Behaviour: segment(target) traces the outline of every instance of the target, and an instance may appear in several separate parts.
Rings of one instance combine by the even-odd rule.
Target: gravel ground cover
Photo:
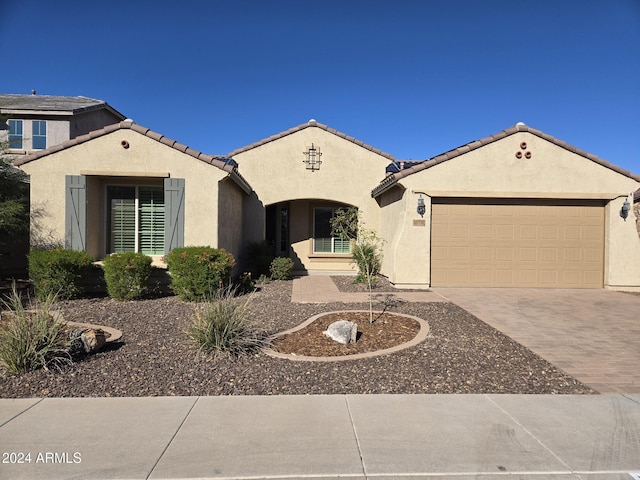
[[[560,371],[538,356],[455,305],[450,303],[398,303],[389,309],[426,319],[430,326],[430,338],[417,346],[393,354],[364,359],[329,363],[293,361],[271,357],[262,352],[236,358],[200,356],[183,332],[196,307],[174,296],[136,301],[121,302],[105,298],[90,298],[60,303],[66,319],[110,326],[123,331],[122,342],[110,349],[91,356],[60,372],[37,371],[17,376],[0,373],[0,397],[7,398],[52,396],[60,397],[115,396],[229,395],[403,393],[463,393],[590,394],[597,393]],[[366,310],[367,304],[294,304],[290,302],[291,282],[276,281],[262,286],[251,300],[252,316],[264,334],[272,334],[294,327],[315,314],[345,309]]]

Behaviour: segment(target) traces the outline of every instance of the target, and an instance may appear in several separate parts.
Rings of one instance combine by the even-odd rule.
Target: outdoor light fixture
[[[307,164],[307,169],[313,171],[319,170],[320,166],[322,162],[320,158],[322,154],[319,147],[315,147],[313,143],[310,147],[307,147],[307,151],[302,153],[307,157],[303,162]]]
[[[620,212],[620,216],[626,221],[627,218],[629,214],[630,208],[630,203],[627,197],[624,202],[623,204]]]
[[[423,198],[421,194],[418,199],[417,213],[422,217],[425,213],[426,212],[425,203]]]

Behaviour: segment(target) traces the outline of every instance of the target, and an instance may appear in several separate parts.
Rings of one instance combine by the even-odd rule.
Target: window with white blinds
[[[349,240],[343,240],[331,234],[331,226],[330,222],[334,215],[336,208],[324,207],[326,208],[314,208],[313,253],[330,253],[347,254],[351,253],[351,244]]]
[[[108,190],[109,214],[109,253],[140,252],[149,255],[162,255],[164,251],[165,212],[164,193],[163,187],[147,186],[109,186]]]

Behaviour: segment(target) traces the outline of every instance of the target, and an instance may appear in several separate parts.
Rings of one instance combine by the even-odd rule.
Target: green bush
[[[180,298],[186,301],[199,301],[206,300],[218,290],[228,285],[230,281],[231,272],[235,263],[234,256],[223,249],[218,249],[206,246],[194,246],[192,247],[182,247],[173,249],[165,258],[171,278],[171,288]]]
[[[31,250],[28,256],[29,270],[30,277],[33,281],[37,299],[42,300],[53,294],[62,300],[79,296],[84,293],[84,278],[91,267],[93,260],[86,252],[56,248],[54,249],[37,249]]]
[[[185,329],[185,334],[197,344],[200,351],[216,354],[224,353],[229,355],[236,356],[254,351],[264,344],[264,336],[260,334],[247,314],[250,297],[243,301],[235,297],[235,288],[225,288],[217,291],[204,305],[201,309],[197,310],[190,325]]]
[[[358,273],[357,278],[359,282],[366,283],[370,280],[376,281],[375,280],[380,271],[382,261],[378,246],[373,243],[360,242],[353,245],[353,260],[358,267],[359,272]]]
[[[131,300],[140,298],[146,291],[146,285],[151,273],[152,258],[141,253],[128,252],[124,253],[119,253],[108,256],[103,260],[105,280],[107,285],[107,290],[110,297],[121,300]]]
[[[10,373],[20,373],[40,369],[59,368],[72,362],[69,352],[69,342],[64,324],[58,319],[52,316],[51,309],[56,300],[55,295],[50,294],[32,311],[26,311],[14,286],[12,294],[8,301],[3,302],[3,309],[8,310],[3,313],[3,322],[0,322],[0,365]]]
[[[294,264],[293,260],[287,257],[276,257],[272,262],[270,266],[271,279],[276,280],[289,280],[291,277]]]

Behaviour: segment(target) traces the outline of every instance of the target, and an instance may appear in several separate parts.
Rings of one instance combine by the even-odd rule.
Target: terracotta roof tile
[[[372,197],[376,197],[397,183],[400,179],[418,172],[432,167],[438,164],[474,150],[483,146],[489,144],[518,132],[528,132],[536,136],[544,139],[558,146],[590,160],[616,172],[640,182],[640,176],[635,175],[630,172],[587,152],[543,132],[523,124],[518,124],[502,131],[479,140],[474,141],[445,153],[438,155],[409,168],[400,171],[400,172],[389,175],[376,187],[371,192]]]
[[[236,167],[228,163],[225,158],[221,158],[205,154],[195,150],[172,139],[129,121],[123,121],[86,134],[53,146],[47,149],[19,158],[14,161],[14,165],[20,166],[42,158],[59,151],[75,146],[116,131],[129,129],[134,131],[204,162],[216,167],[229,173],[242,190],[249,194],[252,190],[247,181],[241,176]]]
[[[264,139],[253,143],[230,152],[227,156],[231,157],[260,146],[271,142],[300,131],[310,127],[317,127],[373,152],[389,159],[395,162],[395,157],[374,147],[336,130],[314,120],[308,122],[289,129],[283,132],[276,134]]]

